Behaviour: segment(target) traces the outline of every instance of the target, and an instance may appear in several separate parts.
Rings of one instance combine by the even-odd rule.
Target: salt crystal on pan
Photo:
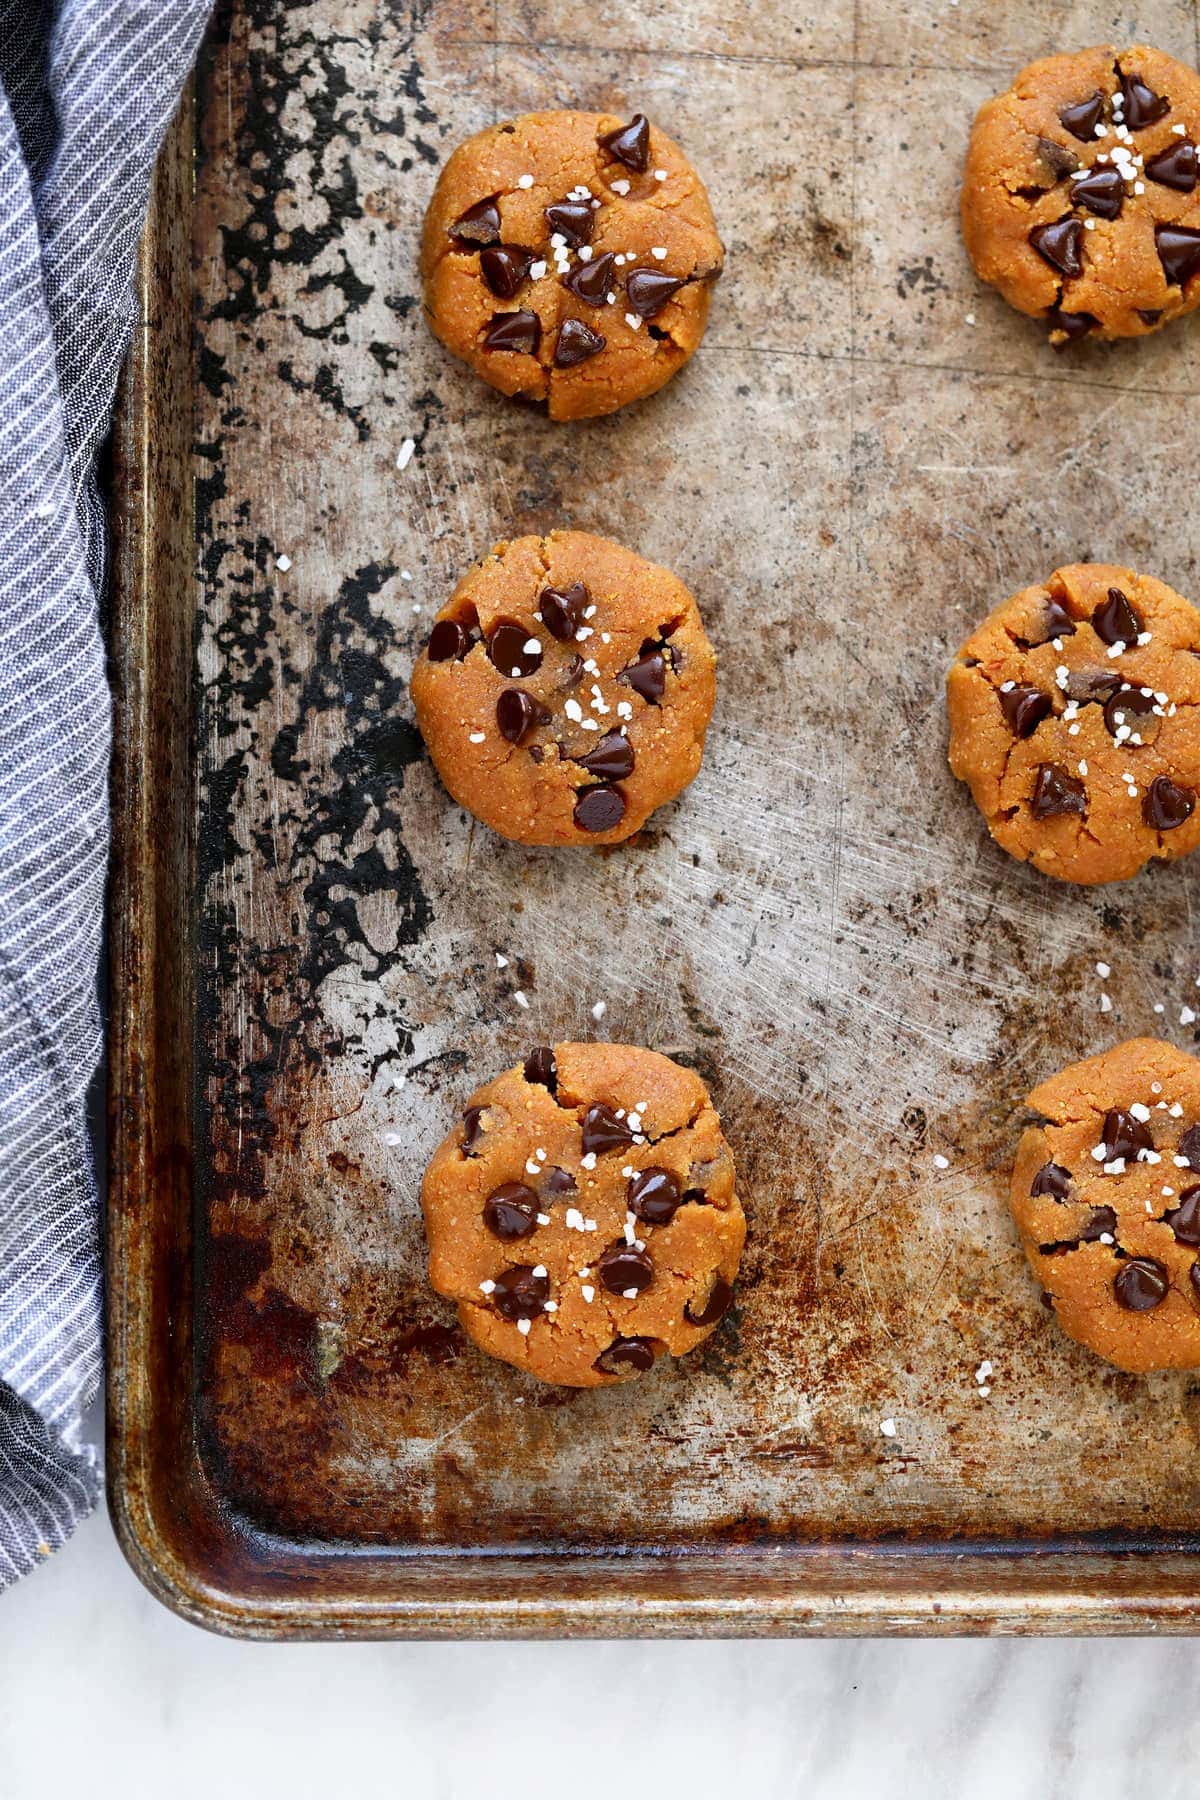
[[[1099,1006],[1100,1011],[1105,1014],[1111,1011],[1112,1005],[1110,997],[1105,993],[1101,992]]]
[[[603,1017],[607,1009],[606,1003],[602,1000],[597,1002],[592,1006],[591,1011],[593,1019],[599,1022]]]
[[[880,1423],[880,1430],[881,1434],[888,1438],[893,1438],[896,1436],[897,1428],[895,1420],[891,1418],[885,1418]]]
[[[1097,962],[1095,966],[1096,973],[1103,979],[1107,979],[1111,972],[1110,966],[1104,962]]]
[[[1193,1009],[1185,1005],[1181,1010],[1179,1023],[1183,1026],[1194,1022],[1196,1015]]]
[[[291,568],[291,559],[285,554],[280,554],[276,560],[276,565],[279,571],[286,572]]]
[[[944,1155],[938,1154],[933,1157],[934,1166],[940,1169],[948,1169],[949,1165],[949,1161]]]
[[[529,1002],[523,991],[517,990],[514,994],[514,1000],[517,1005],[524,1009],[529,1009]]]
[[[496,951],[495,956],[496,965],[497,969],[502,969],[508,966],[509,959],[500,953]]]
[[[384,1142],[390,1147],[397,1147],[402,1141],[401,1136],[394,1132],[387,1132],[384,1137]]]
[[[397,455],[396,466],[399,471],[406,469],[415,452],[415,441],[410,437],[404,440]]]

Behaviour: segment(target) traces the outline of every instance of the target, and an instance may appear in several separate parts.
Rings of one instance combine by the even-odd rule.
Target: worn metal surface
[[[1193,1040],[1176,1022],[1200,968],[1186,866],[1107,892],[1057,888],[999,853],[945,766],[941,678],[957,642],[997,599],[1070,559],[1127,560],[1200,594],[1185,493],[1195,445],[1198,328],[1060,358],[971,278],[955,222],[959,163],[974,108],[1026,59],[1063,44],[1139,35],[1195,61],[1194,5],[1152,0],[1132,18],[1106,6],[834,0],[820,9],[526,0],[255,2],[222,11],[202,72],[196,212],[198,649],[197,1362],[205,1547],[147,1548],[151,1526],[122,1500],[125,1539],[176,1603],[249,1629],[887,1629],[1187,1627],[1196,1582],[1189,1556],[1112,1557],[1110,1550],[1191,1536],[1200,1515],[1200,1385],[1187,1376],[1123,1377],[1057,1336],[1028,1278],[1003,1200],[1023,1094],[1056,1064],[1138,1031]],[[603,1033],[678,1055],[709,1080],[738,1158],[751,1232],[737,1310],[703,1353],[619,1390],[552,1392],[476,1354],[426,1287],[417,1191],[422,1165],[470,1088],[535,1042]],[[721,658],[718,706],[701,777],[634,845],[608,856],[524,851],[472,826],[439,788],[411,722],[406,680],[430,618],[464,566],[499,537],[563,524],[599,529],[672,566],[693,587]],[[651,113],[691,151],[708,183],[730,257],[702,350],[661,397],[609,420],[563,428],[489,393],[435,344],[419,317],[417,229],[440,162],[457,139],[498,115],[570,104]],[[889,1539],[1072,1545],[1056,1558],[854,1553],[844,1546]],[[539,1563],[538,1609],[521,1611],[519,1564],[474,1554],[560,1547],[600,1559]],[[612,1564],[606,1550],[732,1548],[724,1561]],[[191,1418],[159,1434],[185,1456]],[[129,1451],[128,1395],[114,1437]]]

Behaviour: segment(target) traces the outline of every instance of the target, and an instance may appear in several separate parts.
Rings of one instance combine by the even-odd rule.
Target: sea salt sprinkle
[[[888,1417],[880,1421],[879,1430],[884,1437],[891,1439],[895,1438],[897,1431],[896,1421],[892,1418]]]
[[[940,1170],[944,1170],[950,1168],[949,1159],[941,1154],[935,1154],[933,1158],[934,1166]]]
[[[285,554],[280,554],[276,559],[276,566],[279,571],[286,573],[292,566],[290,557]]]
[[[403,442],[397,454],[396,463],[397,470],[404,471],[414,455],[416,447],[414,438],[408,437]]]

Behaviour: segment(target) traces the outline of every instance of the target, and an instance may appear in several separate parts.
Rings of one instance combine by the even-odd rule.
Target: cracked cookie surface
[[[976,118],[966,161],[961,207],[965,243],[978,274],[1020,311],[1046,319],[1052,342],[1060,346],[1082,337],[1119,338],[1145,335],[1200,304],[1200,74],[1159,51],[1140,45],[1127,49],[1101,46],[1045,59],[1025,68],[1006,92],[986,102]]]
[[[564,111],[526,115],[481,131],[454,150],[441,173],[425,220],[421,255],[426,317],[441,342],[497,390],[545,405],[552,419],[567,420],[607,414],[662,387],[692,355],[705,330],[711,286],[722,270],[723,252],[704,185],[680,148],[641,115],[626,123],[614,115]]]
[[[1026,1104],[1044,1120],[1023,1133],[1013,1171],[1010,1205],[1029,1262],[1063,1331],[1120,1368],[1132,1372],[1200,1366],[1200,1061],[1163,1042],[1142,1037],[1066,1068],[1033,1090]]]
[[[466,574],[439,615],[414,670],[411,687],[417,719],[435,766],[454,799],[506,838],[532,845],[592,845],[618,842],[638,831],[653,810],[676,796],[697,774],[714,701],[716,660],[691,593],[674,575],[610,540],[581,532],[564,531],[503,542]]]
[[[730,1308],[746,1225],[735,1190],[734,1162],[708,1093],[699,1077],[656,1052],[623,1044],[564,1044],[537,1047],[519,1064],[478,1089],[429,1164],[422,1190],[433,1287],[458,1304],[460,1322],[480,1348],[548,1382],[585,1388],[609,1384],[642,1374],[661,1354],[682,1355],[704,1342]]]
[[[1027,588],[999,606],[961,648],[947,678],[951,768],[970,788],[994,838],[1009,853],[1060,879],[1091,884],[1131,878],[1150,859],[1174,860],[1200,843],[1200,611],[1163,583],[1118,566],[1078,563],[1055,571],[1045,585]]]

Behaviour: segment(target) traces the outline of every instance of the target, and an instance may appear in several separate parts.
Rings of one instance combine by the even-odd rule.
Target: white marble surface
[[[1200,1717],[1195,1700],[1200,1647],[1186,1641],[425,1645],[262,1645],[225,1642],[179,1622],[145,1592],[123,1563],[106,1518],[93,1518],[62,1554],[0,1600],[0,1800],[57,1800],[77,1793],[81,1768],[98,1800],[163,1794],[171,1800],[340,1800],[360,1787],[413,1800],[533,1800],[544,1794],[608,1800],[622,1788],[668,1800],[706,1800],[707,1796],[895,1797],[958,1800],[1118,1800],[1144,1789],[1148,1800],[1182,1800],[1200,1791]]]

